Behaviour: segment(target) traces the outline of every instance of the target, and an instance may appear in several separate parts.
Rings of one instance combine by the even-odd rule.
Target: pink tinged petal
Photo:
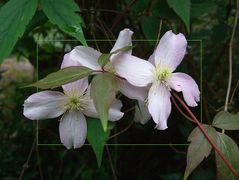
[[[116,121],[122,118],[124,114],[124,113],[120,111],[122,107],[123,106],[121,101],[119,100],[115,100],[111,106],[110,105],[109,114],[109,120],[112,121]]]
[[[148,107],[147,107],[145,102],[143,101],[138,101],[138,103],[135,107],[134,121],[137,122],[138,122],[144,125],[145,124],[150,120],[151,116],[148,110]]]
[[[24,108],[23,112],[24,116],[32,120],[38,120],[43,119],[54,118],[59,116],[65,112],[65,107],[67,103],[67,98],[63,93],[55,91],[41,91],[43,92],[36,93],[30,96],[25,100],[24,104]]]
[[[109,120],[111,121],[115,121],[121,119],[123,117],[124,113],[120,111],[120,110],[122,106],[122,105],[121,101],[117,100],[111,105],[111,106],[109,110]],[[98,112],[97,112],[93,102],[93,100],[91,100],[86,108],[85,107],[84,114],[90,117],[99,118],[99,116]]]
[[[70,58],[70,53],[66,53],[68,54],[65,54],[61,65],[61,69],[66,67],[73,66],[80,66],[82,65],[78,62]]]
[[[101,68],[99,64],[98,63],[98,59],[101,54],[100,52],[92,48],[88,47],[80,46],[76,46],[70,53],[70,58],[75,61],[76,61],[81,64],[81,65],[89,68],[95,70],[100,70]]]
[[[154,53],[149,57],[148,61],[153,65],[155,65],[155,54]]]
[[[94,104],[92,99],[91,99],[83,111],[84,114],[89,117],[99,118],[99,116],[97,112]]]
[[[154,122],[157,124],[156,127],[157,129],[162,130],[167,129],[167,121],[171,111],[170,91],[163,85],[159,83],[154,83],[156,84],[153,84],[149,91],[148,100],[148,109],[153,118]]]
[[[184,73],[172,73],[170,77],[168,79],[168,83],[170,87],[178,92],[181,92],[182,90],[183,96],[187,104],[192,107],[197,106],[197,102],[201,101],[200,100],[200,92],[198,86],[194,80],[188,75]]]
[[[131,46],[132,44],[132,37],[131,39],[133,32],[129,29],[125,29],[121,31],[120,31],[119,35],[116,41],[114,46],[111,51],[112,52],[117,50],[126,46]],[[131,54],[132,52],[132,50],[128,51],[127,53]]]
[[[159,63],[160,67],[164,67],[168,68],[172,71],[174,71],[179,64],[180,64],[182,60],[185,55],[187,46],[187,41],[184,35],[180,33],[176,35],[171,31],[167,31],[160,40],[159,44],[156,49],[155,52],[155,64],[158,65]]]
[[[69,96],[79,97],[80,96],[85,92],[88,86],[88,78],[86,77],[87,78],[83,78],[74,82],[70,83],[67,84],[62,86],[63,89],[65,94],[67,94]]]
[[[75,148],[79,148],[84,145],[87,134],[87,127],[86,120],[84,116],[80,111],[76,110],[71,110],[73,111],[67,111],[62,117],[60,121],[59,129],[60,139],[64,146],[68,149],[72,148],[71,147]]]
[[[155,68],[152,64],[147,61],[144,60],[134,56],[123,53],[116,56],[115,55],[114,65],[116,73],[122,77],[124,77],[130,83],[135,86],[142,87],[146,86],[152,82],[153,80],[153,72]]]
[[[127,97],[131,99],[134,99],[144,101],[147,97],[148,88],[146,87],[137,87],[132,85],[125,80],[119,80],[120,90],[120,92],[126,96]]]

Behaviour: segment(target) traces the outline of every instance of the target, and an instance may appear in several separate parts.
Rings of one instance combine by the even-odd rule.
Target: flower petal
[[[155,51],[155,65],[160,65],[160,67],[164,67],[168,68],[172,71],[174,71],[176,68],[181,62],[186,52],[187,42],[187,41],[184,35],[180,33],[176,35],[171,31],[167,31],[169,32],[166,32],[160,40],[160,41]]]
[[[130,29],[125,29],[121,31],[120,31],[119,35],[116,41],[114,46],[111,51],[112,52],[117,50],[126,46],[130,46],[132,45],[132,41],[131,37],[133,33]],[[131,54],[132,52],[132,50],[128,51],[127,53]]]
[[[131,99],[134,99],[144,101],[147,97],[148,88],[146,87],[138,87],[134,86],[126,81],[127,80],[119,80],[120,92],[126,96],[127,97]]]
[[[148,102],[148,107],[149,111],[153,118],[153,119],[157,125],[156,126],[157,129],[162,130],[166,129],[167,127],[167,120],[170,114],[171,110],[170,91],[163,85],[159,83],[154,83],[156,84],[153,84],[149,91]]]
[[[145,102],[143,101],[138,101],[138,105],[135,106],[135,110],[134,119],[135,122],[138,122],[144,125],[145,124],[150,120],[151,116],[148,110],[148,107],[147,107]]]
[[[114,57],[114,63],[113,65],[117,74],[127,79],[129,82],[130,83],[135,86],[142,87],[146,86],[152,82],[153,80],[153,72],[155,67],[149,62],[134,56],[123,53],[122,54],[118,54],[118,55]]]
[[[73,96],[78,96],[78,97],[84,93],[88,86],[88,77],[81,79],[74,82],[63,85],[62,87],[65,93],[65,94]],[[71,66],[80,66],[82,65],[78,62],[71,59],[69,53],[68,53],[66,54],[65,54],[61,67],[61,69],[64,68]]]
[[[76,46],[70,53],[70,58],[75,61],[79,62],[81,65],[89,68],[95,70],[100,70],[101,68],[99,64],[98,63],[98,59],[101,54],[100,52],[92,48],[88,47],[80,46]]]
[[[155,66],[155,53],[153,53],[149,58],[148,60],[151,64]]]
[[[66,67],[73,66],[81,66],[81,65],[78,61],[72,60],[74,59],[70,58],[70,53],[66,53],[68,54],[65,54],[61,65],[61,69]]]
[[[67,102],[67,98],[63,93],[55,91],[44,91],[33,94],[26,99],[24,103],[24,108],[23,112],[24,116],[32,120],[38,120],[43,119],[54,118],[59,116],[65,112],[65,106]]]
[[[81,96],[84,93],[88,86],[88,78],[86,77],[87,78],[83,78],[74,82],[66,84],[62,86],[63,89],[65,94],[68,94],[66,95],[73,97],[71,96],[77,97]]]
[[[184,73],[172,73],[168,80],[169,85],[170,87],[178,92],[181,92],[182,90],[183,96],[187,104],[192,107],[197,106],[197,102],[201,101],[200,100],[200,92],[198,86],[194,80],[188,75]]]
[[[111,121],[115,121],[121,119],[123,117],[124,113],[119,110],[122,108],[122,104],[120,100],[115,99],[109,109],[109,120]],[[83,113],[88,116],[90,117],[99,118],[99,116],[98,112],[97,112],[94,104],[92,99],[90,99],[90,100],[86,108],[85,108]],[[87,90],[87,91],[84,96],[86,96],[90,97],[90,85]]]
[[[87,135],[87,127],[86,120],[84,116],[80,111],[76,110],[71,110],[73,111],[68,111],[62,116],[59,127],[59,132],[61,141],[66,148],[69,149],[72,147],[77,148],[79,148],[84,145],[85,140]]]
[[[122,118],[124,114],[124,113],[120,111],[122,107],[123,106],[121,101],[116,99],[110,107],[109,112],[109,120],[112,121],[116,121]]]

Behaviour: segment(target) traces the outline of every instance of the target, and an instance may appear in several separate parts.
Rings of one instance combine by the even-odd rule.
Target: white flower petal
[[[178,92],[181,92],[182,90],[183,96],[187,104],[192,107],[197,106],[197,102],[200,101],[200,92],[198,86],[194,80],[188,75],[184,73],[172,73],[170,77],[168,79],[168,83],[170,87]]]
[[[109,120],[112,121],[116,121],[122,118],[124,114],[124,113],[120,111],[122,107],[123,106],[121,101],[116,99],[110,107],[109,112]]]
[[[68,54],[65,54],[61,65],[61,69],[66,67],[73,66],[81,66],[81,64],[77,61],[74,60],[70,58],[70,53],[66,53]]]
[[[120,92],[126,96],[127,97],[131,99],[134,99],[144,101],[147,97],[148,88],[146,87],[138,87],[134,86],[126,81],[127,80],[119,80]]]
[[[121,101],[117,100],[116,99],[110,107],[109,112],[109,120],[112,121],[116,121],[122,118],[124,114],[124,113],[120,111],[120,110],[122,106],[122,105]],[[85,107],[84,114],[85,114],[90,117],[99,118],[99,115],[97,111],[96,110],[95,106],[93,102],[93,100],[91,100],[86,108]]]
[[[101,54],[100,52],[92,48],[88,47],[80,46],[76,46],[70,53],[70,58],[75,61],[79,62],[81,65],[89,68],[95,70],[100,70],[101,68],[99,64],[98,63],[98,59]]]
[[[92,99],[91,99],[83,111],[84,114],[90,117],[99,118],[99,116],[97,112],[94,104]]]
[[[79,96],[84,93],[88,86],[88,78],[86,77],[87,78],[83,78],[74,82],[63,85],[62,86],[63,89],[65,93],[66,94],[68,95]],[[61,67],[61,69],[64,68],[71,66],[80,66],[82,65],[78,62],[71,59],[69,53],[68,53],[66,54],[65,54]]]
[[[69,96],[79,97],[80,96],[84,93],[88,86],[88,78],[86,77],[87,78],[83,78],[74,82],[63,85],[62,87],[64,91],[64,93],[68,95]]]
[[[187,45],[187,41],[184,35],[180,33],[176,35],[171,31],[167,31],[160,40],[159,44],[156,49],[155,52],[155,64],[158,65],[159,63],[160,67],[164,67],[168,68],[172,71],[174,71],[176,68],[181,62],[186,52]]]
[[[170,91],[163,85],[159,83],[154,83],[156,84],[153,84],[149,91],[148,102],[148,107],[149,111],[153,118],[153,119],[157,125],[156,126],[157,129],[162,130],[166,129],[167,127],[167,121],[171,111]]]
[[[87,134],[87,127],[86,120],[84,116],[80,111],[76,110],[71,110],[73,111],[67,111],[62,117],[59,126],[59,132],[61,141],[66,148],[69,149],[72,147],[77,148],[79,148],[84,145]]]
[[[155,54],[153,53],[149,58],[148,60],[151,64],[155,66]]]
[[[152,82],[153,80],[153,72],[155,68],[152,64],[147,61],[144,60],[134,56],[123,53],[122,54],[118,54],[118,55],[114,57],[114,65],[116,73],[122,77],[126,78],[128,81],[130,83],[135,86],[142,87],[146,86]]]
[[[134,119],[135,122],[138,122],[144,125],[145,124],[150,120],[151,116],[148,110],[148,107],[147,107],[145,102],[143,101],[138,101],[138,105],[135,106],[135,110]]]
[[[112,52],[117,50],[126,46],[130,46],[132,45],[132,41],[131,37],[133,33],[130,29],[125,29],[121,31],[120,31],[119,35],[116,41],[114,46],[111,51]],[[132,50],[131,50],[128,52],[127,53],[131,54],[132,52]]]
[[[65,112],[65,106],[67,102],[67,98],[63,93],[55,91],[44,91],[33,94],[26,99],[24,103],[24,108],[23,112],[24,116],[32,120],[38,120],[43,119],[54,118],[59,116]]]

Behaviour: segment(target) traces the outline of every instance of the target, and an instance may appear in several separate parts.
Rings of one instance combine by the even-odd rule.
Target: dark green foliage
[[[36,0],[9,0],[5,5],[1,7],[0,12],[0,43],[1,41],[0,50],[0,64],[1,64],[4,58],[10,54],[15,44],[25,31],[27,25],[36,11],[38,1]]]

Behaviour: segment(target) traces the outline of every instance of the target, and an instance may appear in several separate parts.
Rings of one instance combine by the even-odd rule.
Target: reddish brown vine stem
[[[206,131],[199,121],[198,120],[191,111],[180,97],[174,92],[172,92],[173,96],[179,101],[184,108],[194,121],[197,125],[208,141],[215,150],[216,152],[225,163],[232,173],[239,179],[239,175],[236,170],[235,170],[231,164],[224,156],[213,141],[208,135]]]

